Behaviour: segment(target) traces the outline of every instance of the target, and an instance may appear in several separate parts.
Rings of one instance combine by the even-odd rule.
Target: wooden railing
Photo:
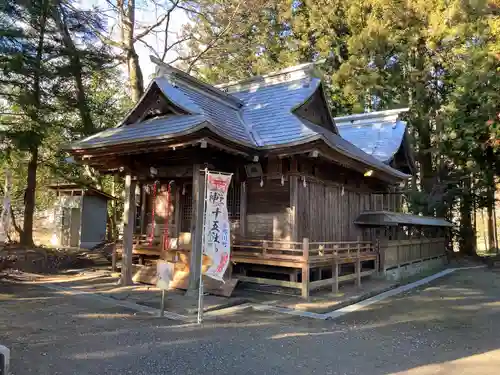
[[[290,281],[251,277],[245,275],[238,278],[244,281],[301,289],[303,298],[308,298],[310,291],[326,286],[331,284],[333,292],[338,292],[339,281],[355,279],[356,285],[361,286],[361,277],[369,275],[378,269],[378,259],[377,254],[370,242],[363,241],[341,242],[311,242],[306,238],[302,242],[284,241],[249,240],[239,240],[234,242],[232,246],[232,261],[236,263],[271,266],[275,269],[280,266],[287,270],[280,272],[276,270],[273,272],[286,274],[290,277]],[[339,265],[353,263],[356,271],[351,275],[339,276]],[[373,260],[376,266],[373,270],[362,272],[361,261]],[[321,279],[321,269],[331,269],[332,277],[328,279]],[[311,269],[319,269],[319,280],[311,281]],[[301,275],[301,282],[297,281],[299,271]]]
[[[379,245],[379,249],[381,260],[381,267],[384,272],[388,269],[399,267],[412,263],[414,263],[445,255],[445,238],[416,238],[418,239],[399,240],[381,241]]]

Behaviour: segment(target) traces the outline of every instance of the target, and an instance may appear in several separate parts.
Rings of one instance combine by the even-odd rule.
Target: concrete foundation
[[[400,267],[393,268],[385,271],[384,275],[387,280],[396,281],[409,277],[431,270],[436,270],[440,269],[444,267],[446,258],[443,256],[441,257],[433,258],[421,261],[400,266]]]

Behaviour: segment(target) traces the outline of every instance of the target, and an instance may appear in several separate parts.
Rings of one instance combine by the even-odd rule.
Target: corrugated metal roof
[[[408,108],[394,110],[380,111],[362,114],[338,117],[334,118],[336,124],[342,137],[350,142],[365,152],[373,156],[382,162],[389,163],[401,146],[405,134],[407,123],[398,119],[401,113],[408,111]]]
[[[104,147],[110,145],[124,144],[145,141],[155,139],[165,139],[173,137],[177,135],[192,131],[201,126],[207,121],[204,115],[173,115],[163,117],[155,118],[130,125],[126,125],[115,128],[111,128],[75,142],[71,145],[72,149],[80,149]]]
[[[453,227],[453,224],[442,218],[401,213],[386,211],[365,211],[360,214],[353,223],[358,225],[369,226],[388,226],[409,225],[428,226],[449,227]]]

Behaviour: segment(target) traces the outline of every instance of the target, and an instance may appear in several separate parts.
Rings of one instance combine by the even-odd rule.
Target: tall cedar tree
[[[33,245],[33,219],[35,208],[35,196],[37,181],[37,169],[40,162],[40,150],[45,141],[53,139],[51,134],[55,132],[70,133],[75,129],[68,129],[65,122],[68,110],[77,110],[81,121],[79,126],[80,134],[85,135],[91,134],[98,129],[93,123],[86,95],[86,82],[96,71],[103,70],[111,60],[109,53],[100,47],[94,31],[103,28],[103,23],[96,12],[78,10],[71,1],[55,0],[34,0],[22,2],[7,0],[1,9],[0,18],[0,78],[2,85],[0,96],[7,105],[11,114],[4,118],[1,134],[5,144],[12,149],[21,151],[27,155],[28,161],[24,199],[23,227],[20,235],[21,243],[27,246]]]

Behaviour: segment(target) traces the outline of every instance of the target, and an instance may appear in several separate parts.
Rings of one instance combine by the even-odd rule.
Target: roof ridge
[[[150,56],[151,61],[157,65],[156,74],[157,77],[161,77],[161,71],[165,75],[171,77],[175,82],[179,81],[193,88],[202,89],[206,93],[207,91],[215,97],[222,101],[230,102],[236,109],[241,107],[245,104],[241,100],[213,85],[208,84],[193,76],[181,70],[163,62],[154,56]]]
[[[215,87],[222,89],[229,93],[235,93],[244,92],[252,89],[253,88],[259,88],[272,86],[284,83],[288,83],[305,79],[309,79],[318,78],[314,68],[322,62],[317,62],[315,63],[307,63],[298,65],[275,72],[264,75],[252,77],[251,78],[215,85]]]
[[[253,130],[253,127],[248,124],[247,123],[242,116],[241,109],[236,112],[238,118],[242,124],[249,137],[255,144],[255,145],[259,147],[263,145],[262,141],[260,137],[257,132]]]
[[[367,122],[373,119],[387,118],[388,121],[396,121],[399,119],[399,115],[404,112],[408,112],[410,108],[402,108],[398,109],[393,109],[389,110],[375,111],[359,114],[354,114],[342,116],[338,116],[334,118],[335,122],[340,126],[348,125],[352,124],[361,125],[369,124]]]
[[[231,81],[215,85],[215,87],[220,88],[225,88],[233,86],[243,85],[257,81],[259,81],[278,76],[283,75],[289,74],[290,76],[294,76],[293,72],[294,73],[301,72],[309,72],[313,70],[314,66],[322,63],[324,61],[320,61],[316,62],[312,62],[304,63],[289,67],[276,71],[271,72],[267,74],[252,77],[239,80]]]

